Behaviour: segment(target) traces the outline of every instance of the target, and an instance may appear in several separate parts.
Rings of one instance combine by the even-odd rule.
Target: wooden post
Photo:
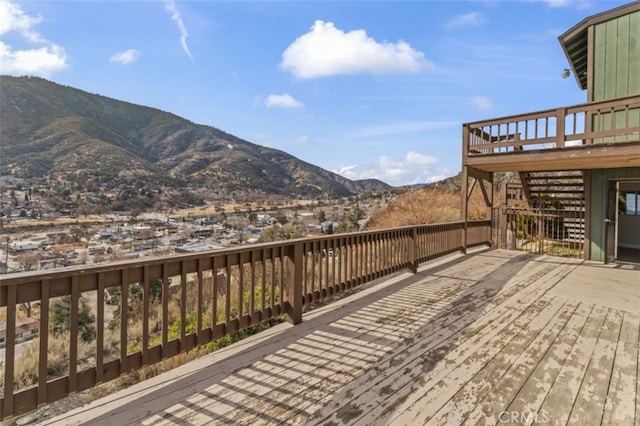
[[[498,247],[503,249],[507,248],[507,224],[508,204],[507,187],[507,183],[503,181],[502,186],[502,194],[503,198],[501,207],[497,210],[497,217],[499,217],[500,236],[499,239]]]
[[[7,289],[6,312],[6,331],[4,373],[4,403],[2,407],[1,419],[9,417],[14,414],[14,382],[15,360],[15,354],[16,338],[15,334],[16,324],[16,308],[17,290],[16,285],[10,285]]]
[[[538,240],[539,238],[538,244],[539,248],[538,249],[538,254],[545,254],[544,243],[544,224],[543,211],[541,207],[540,207],[538,211],[539,211],[538,220]]]
[[[565,140],[565,124],[566,108],[558,108],[556,111],[556,148],[564,148]]]
[[[288,270],[287,283],[287,294],[288,298],[286,308],[285,306],[286,320],[291,324],[295,325],[302,322],[302,306],[303,302],[302,287],[303,253],[303,242],[297,242],[287,247],[287,266]]]
[[[584,232],[583,245],[584,257],[585,261],[591,258],[590,254],[591,228],[591,208],[592,198],[591,196],[592,182],[591,178],[592,174],[591,170],[584,170],[583,172],[585,200],[583,208]]]
[[[462,250],[466,255],[467,239],[468,215],[468,167],[464,165],[462,171],[461,192],[462,198],[461,215],[461,219],[464,223],[462,231]]]
[[[408,263],[408,268],[410,272],[414,274],[417,273],[418,262],[417,261],[417,227],[412,227],[409,232],[408,241],[407,239],[408,245],[407,249]]]

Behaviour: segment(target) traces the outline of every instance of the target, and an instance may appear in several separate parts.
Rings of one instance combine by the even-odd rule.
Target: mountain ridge
[[[310,198],[322,196],[332,197],[349,196],[364,192],[391,189],[389,185],[377,180],[353,181],[297,158],[283,151],[254,144],[211,126],[197,124],[171,113],[87,92],[37,77],[22,77],[0,76],[0,143],[2,148],[0,166],[0,173],[26,177],[48,176],[56,180],[68,180],[82,176],[99,174],[106,180],[144,178],[150,186],[165,187],[176,189],[206,187],[221,193],[278,195]]]

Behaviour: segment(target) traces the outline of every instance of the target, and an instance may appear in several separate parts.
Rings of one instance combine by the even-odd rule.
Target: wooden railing
[[[0,285],[0,310],[5,322],[4,355],[0,420],[17,415],[207,343],[282,315],[293,324],[300,323],[305,306],[355,288],[362,284],[395,272],[408,269],[415,272],[419,263],[475,245],[491,243],[491,220],[404,227],[392,229],[286,241],[211,252],[123,262],[100,266],[68,268],[46,272],[13,274],[2,277]],[[31,321],[30,333],[37,337],[23,342],[25,336],[18,335],[25,321]]]
[[[463,154],[468,157],[491,154],[502,154],[530,150],[557,149],[603,143],[636,142],[640,141],[640,96],[636,95],[607,101],[595,102],[476,122],[463,124]]]
[[[583,210],[571,209],[548,209],[540,208],[532,209],[504,205],[494,209],[494,247],[512,250],[526,251],[531,253],[578,258],[584,258],[585,232],[585,216]]]

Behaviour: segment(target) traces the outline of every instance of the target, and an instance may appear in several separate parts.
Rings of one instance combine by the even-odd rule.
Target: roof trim
[[[579,86],[583,90],[587,89],[587,53],[588,41],[587,32],[589,27],[635,12],[640,11],[640,0],[633,2],[586,18],[576,25],[558,37],[558,39],[569,62]]]
[[[628,14],[638,11],[640,11],[640,0],[606,11],[600,13],[586,18],[576,25],[561,35],[559,37],[560,42],[564,43],[586,29],[590,26],[613,19]]]

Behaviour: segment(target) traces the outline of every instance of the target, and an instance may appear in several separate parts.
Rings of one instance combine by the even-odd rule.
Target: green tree
[[[279,213],[278,213],[275,218],[276,222],[280,224],[280,225],[284,225],[288,223],[288,219],[285,214]]]
[[[143,298],[144,290],[143,286],[137,283],[129,284],[128,290],[127,307],[127,315],[130,325],[138,321],[142,318],[143,308]],[[150,305],[161,300],[163,288],[162,280],[159,279],[149,282]],[[121,316],[120,297],[119,293],[114,296],[111,302],[113,304],[117,304],[118,306],[114,312],[113,317],[109,325],[109,329],[114,329],[119,325]]]
[[[294,227],[290,226],[280,226],[276,225],[271,227],[264,229],[258,241],[260,243],[286,240],[299,238],[303,237],[300,231]]]
[[[318,214],[318,223],[321,224],[327,220],[326,218],[326,214],[324,210],[320,210]]]
[[[55,336],[60,335],[70,330],[71,308],[71,296],[64,296],[53,303],[51,307],[51,319],[50,332]],[[81,341],[88,343],[92,342],[96,338],[95,317],[85,299],[81,297],[78,301],[78,331]]]
[[[338,227],[338,232],[351,232],[359,230],[359,226],[358,221],[364,218],[365,214],[363,210],[357,205],[355,205],[345,214],[342,221]]]

